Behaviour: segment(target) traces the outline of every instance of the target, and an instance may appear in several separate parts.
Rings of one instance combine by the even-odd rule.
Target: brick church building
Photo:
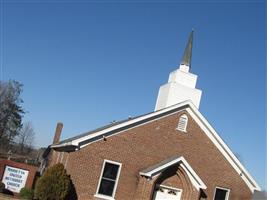
[[[208,199],[206,200],[251,199],[254,192],[261,190],[259,186],[210,124],[198,110],[202,92],[196,87],[197,75],[190,73],[193,38],[193,31],[190,36],[179,68],[169,74],[169,82],[160,87],[156,104],[155,111],[139,116],[114,123],[59,142],[62,124],[58,124],[53,144],[50,147],[51,151],[48,166],[60,163],[64,165],[74,184],[76,191],[79,200],[115,200],[191,200]]]

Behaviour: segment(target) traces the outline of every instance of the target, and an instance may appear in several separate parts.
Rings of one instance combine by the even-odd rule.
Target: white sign
[[[6,165],[4,174],[2,180],[2,181],[5,185],[5,188],[13,192],[18,193],[19,193],[22,188],[25,187],[26,182],[28,175],[28,171],[26,170],[21,169],[8,166],[7,167]]]

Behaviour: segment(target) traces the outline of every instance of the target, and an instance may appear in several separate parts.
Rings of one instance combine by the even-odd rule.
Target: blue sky
[[[191,1],[192,3],[153,1],[124,2],[114,1],[63,1],[8,1],[2,0],[1,7],[1,46],[2,80],[15,79],[24,84],[23,99],[23,107],[28,111],[23,120],[33,122],[36,133],[35,146],[47,146],[52,140],[56,124],[59,120],[64,123],[62,138],[74,136],[113,121],[153,111],[159,87],[167,81],[169,73],[178,67],[190,31],[193,27],[195,31],[192,64],[192,72],[199,76],[197,87],[203,90],[200,110],[234,152],[239,155],[241,161],[262,187],[266,189],[266,62],[266,5],[261,1],[245,1],[248,3],[199,3]]]

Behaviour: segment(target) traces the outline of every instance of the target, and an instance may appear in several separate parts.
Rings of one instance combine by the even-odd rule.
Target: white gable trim
[[[206,189],[207,187],[201,179],[197,174],[192,168],[186,160],[182,156],[178,158],[162,165],[146,173],[142,172],[139,173],[140,175],[145,176],[151,178],[160,172],[175,164],[180,163],[180,165],[185,171],[194,187],[199,191],[199,189]]]
[[[98,136],[124,127],[141,121],[159,115],[177,108],[182,107],[188,105],[188,101],[186,101],[173,106],[169,107],[143,116],[137,118],[123,123],[119,124],[103,130],[93,133],[71,141],[64,143],[59,144],[51,145],[51,148],[58,148],[68,146],[76,146],[78,147],[80,143],[84,141],[89,140]],[[155,120],[150,120],[152,121],[146,122],[149,123]],[[157,118],[156,120],[157,120],[161,118]],[[143,125],[147,123],[143,123],[142,125]],[[83,147],[86,146],[85,144]],[[122,131],[120,132],[125,132],[123,131]],[[165,115],[164,117],[166,117]],[[139,126],[141,126],[140,124]],[[135,127],[137,127],[136,125]]]
[[[193,118],[200,127],[214,144],[224,156],[245,182],[253,193],[255,189],[256,190],[261,191],[260,187],[240,162],[235,156],[213,128],[193,104],[190,100],[171,106],[163,109],[134,119],[111,127],[91,134],[82,137],[65,143],[59,144],[51,145],[51,148],[60,148],[70,146],[75,146],[78,148],[80,143],[87,140],[103,135],[106,133],[116,130],[135,123],[163,114],[172,110],[187,106],[186,110]],[[144,125],[153,121],[152,119],[151,121],[143,123],[139,125],[135,126],[135,127]],[[85,144],[79,148],[82,148],[90,144]],[[125,130],[115,133],[118,134],[124,132]],[[183,109],[176,111],[177,113],[185,109]],[[161,117],[156,119],[156,120],[160,119]],[[175,113],[169,114],[171,115]],[[168,116],[166,115],[162,117]]]
[[[186,109],[188,112],[190,114],[200,127],[219,150],[236,171],[245,182],[248,186],[251,191],[254,192],[254,190],[262,191],[261,190],[259,186],[249,173],[236,157],[232,152],[230,149],[220,137],[218,134],[204,117],[193,104],[189,103],[190,107]]]

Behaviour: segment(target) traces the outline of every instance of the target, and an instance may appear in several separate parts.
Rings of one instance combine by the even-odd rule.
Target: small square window
[[[114,198],[115,194],[116,187],[118,182],[118,179],[120,171],[121,164],[111,161],[104,160],[103,166],[99,183],[97,191],[97,195],[103,195],[105,196]]]
[[[215,191],[214,200],[228,200],[229,195],[230,191],[229,189],[222,188],[216,187]]]

